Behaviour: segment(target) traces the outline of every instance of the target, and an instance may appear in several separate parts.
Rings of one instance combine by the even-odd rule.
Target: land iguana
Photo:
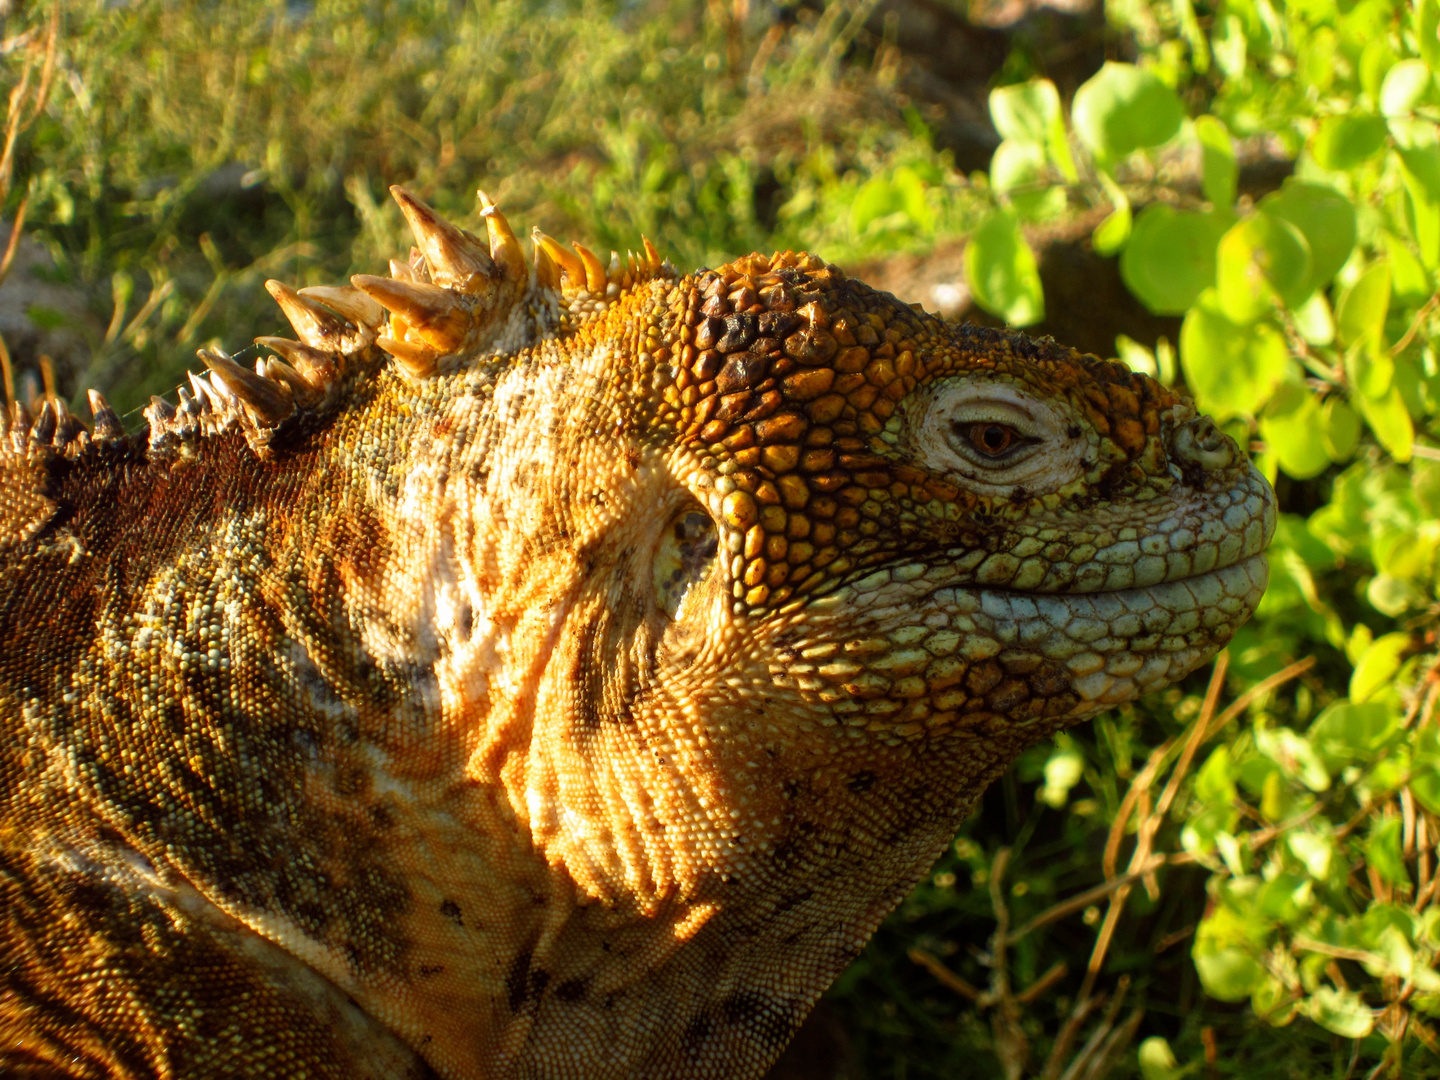
[[[755,255],[683,276],[652,249],[607,261],[536,232],[532,261],[483,192],[481,239],[395,188],[419,247],[386,276],[299,290],[267,284],[300,340],[264,337],[253,369],[216,349],[172,404],[154,398],[137,435],[92,391],[93,431],[53,398],[6,416],[0,448],[0,1069],[6,1077],[725,1078],[760,1077],[824,990],[949,841],[984,789],[1026,747],[1068,725],[1176,681],[1220,650],[1262,596],[1275,498],[1235,444],[1182,395],[1144,376],[1042,339],[940,321],[808,254]]]

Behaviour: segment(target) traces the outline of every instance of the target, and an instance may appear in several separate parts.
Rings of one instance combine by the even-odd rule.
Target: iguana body
[[[756,256],[686,278],[648,254],[608,266],[538,236],[534,269],[487,201],[488,247],[398,192],[422,247],[408,267],[309,299],[273,286],[303,343],[264,339],[292,363],[262,362],[257,376],[216,355],[177,413],[157,402],[148,432],[126,438],[101,404],[93,437],[51,406],[11,428],[0,462],[0,1065],[6,1075],[164,1077],[727,1078],[759,1077],[823,990],[948,841],[981,792],[1025,746],[1113,704],[1171,683],[1215,653],[1259,602],[1274,496],[1226,437],[1163,385],[1043,341],[942,323],[803,255]]]

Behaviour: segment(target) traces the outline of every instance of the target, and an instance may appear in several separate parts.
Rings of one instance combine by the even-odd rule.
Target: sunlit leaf
[[[1374,640],[1361,657],[1352,674],[1349,686],[1349,696],[1351,701],[1357,704],[1365,702],[1377,692],[1390,684],[1400,669],[1402,655],[1412,646],[1412,640],[1410,634],[1398,632],[1384,635]]]
[[[1183,106],[1174,91],[1153,74],[1130,64],[1106,62],[1100,71],[1077,90],[1072,101],[1071,118],[1076,134],[1102,161],[1114,162],[1137,150],[1161,145],[1177,135],[1184,116]]]
[[[1338,334],[1342,343],[1350,345],[1369,335],[1382,335],[1390,298],[1390,268],[1385,260],[1373,261],[1341,296],[1336,313]]]
[[[1426,267],[1433,271],[1440,268],[1440,144],[1422,147],[1399,149],[1406,199],[1407,223],[1419,250],[1421,260]]]
[[[1334,341],[1335,329],[1333,315],[1324,291],[1312,292],[1306,301],[1291,312],[1297,329],[1303,339],[1310,345],[1330,345]]]
[[[1440,71],[1440,0],[1417,0],[1414,6],[1413,26],[1419,52],[1432,71]]]
[[[1047,79],[1037,79],[1022,83],[996,88],[989,94],[989,111],[997,132],[1005,139],[1033,145],[1043,149],[1055,125],[1062,122],[1060,97],[1053,83]]]
[[[1325,118],[1319,124],[1310,144],[1311,155],[1321,167],[1334,171],[1345,171],[1355,168],[1383,148],[1387,130],[1384,120],[1380,117],[1358,113],[1348,113]]]
[[[1182,326],[1180,341],[1180,356],[1187,383],[1203,410],[1226,417],[1249,412],[1262,406],[1285,377],[1290,365],[1290,354],[1282,333],[1270,323],[1237,324],[1228,319],[1211,304],[1200,302],[1189,311]]]
[[[1280,191],[1267,196],[1260,202],[1260,209],[1293,225],[1304,235],[1311,254],[1311,289],[1326,286],[1348,259],[1356,241],[1357,230],[1355,209],[1347,198],[1331,187],[1292,179],[1287,180]]]
[[[1356,453],[1361,432],[1361,418],[1341,397],[1332,395],[1326,401],[1322,411],[1322,435],[1326,452],[1335,463],[1345,463]]]
[[[1216,284],[1216,245],[1234,221],[1233,215],[1179,210],[1161,203],[1150,203],[1135,219],[1130,241],[1122,253],[1120,263],[1121,275],[1127,287],[1155,314],[1184,314],[1203,290]]]
[[[1228,206],[1235,201],[1238,173],[1234,144],[1228,130],[1220,119],[1210,114],[1196,118],[1194,128],[1201,147],[1202,163],[1202,190],[1207,200],[1218,206]]]
[[[1387,394],[1379,400],[1361,395],[1355,399],[1368,425],[1380,443],[1397,462],[1405,463],[1411,459],[1414,443],[1414,424],[1398,387],[1392,384]]]
[[[1350,1039],[1359,1039],[1369,1034],[1374,1026],[1374,1014],[1358,994],[1351,991],[1340,991],[1327,986],[1321,986],[1308,998],[1305,1011],[1317,1024],[1336,1035]]]
[[[1290,850],[1315,880],[1322,881],[1328,878],[1334,849],[1333,841],[1330,836],[1305,830],[1286,833],[1286,843]]]
[[[1381,114],[1387,117],[1397,117],[1411,112],[1425,97],[1432,85],[1432,74],[1423,60],[1411,59],[1401,61],[1393,66],[1386,75],[1380,93]]]
[[[1137,1056],[1143,1080],[1179,1080],[1184,1074],[1168,1042],[1161,1036],[1152,1036],[1145,1039],[1139,1047]]]
[[[1193,959],[1205,993],[1218,1000],[1232,1002],[1243,1000],[1250,996],[1253,989],[1264,976],[1264,971],[1259,962],[1246,951],[1236,947],[1222,947],[1202,952],[1197,944]]]
[[[998,146],[991,158],[990,171],[991,187],[998,192],[1005,193],[1017,188],[1036,183],[1045,175],[1046,159],[1043,147],[1033,143],[1007,139]]]
[[[1301,232],[1284,219],[1257,212],[1241,220],[1222,237],[1217,249],[1217,295],[1222,311],[1234,322],[1253,322],[1268,313],[1277,298],[1288,307],[1295,307],[1310,294],[1311,258],[1307,242]]]
[[[1299,383],[1286,382],[1278,388],[1260,419],[1260,435],[1276,455],[1280,466],[1292,478],[1304,480],[1318,475],[1332,464],[1325,447],[1320,407],[1311,392]]]
[[[1043,292],[1034,253],[1021,235],[1018,220],[1011,214],[1001,211],[992,214],[970,237],[964,258],[967,280],[973,296],[984,309],[1003,318],[1012,325],[1023,327],[1044,318]]]
[[[1409,877],[1404,864],[1401,847],[1401,820],[1398,816],[1373,820],[1365,848],[1367,865],[1378,873],[1382,879],[1394,885],[1410,885]]]

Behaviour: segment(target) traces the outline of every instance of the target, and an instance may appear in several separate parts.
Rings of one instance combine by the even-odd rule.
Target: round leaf
[[[1072,104],[1072,122],[1078,137],[1103,161],[1118,160],[1137,150],[1161,145],[1177,135],[1184,116],[1183,106],[1175,92],[1152,73],[1130,64],[1107,62],[1098,73],[1076,91]]]
[[[1363,1038],[1373,1030],[1374,1022],[1373,1012],[1356,993],[1349,991],[1339,991],[1327,986],[1320,986],[1306,1003],[1306,1012],[1317,1024],[1329,1031],[1344,1038],[1355,1039]]]
[[[1180,338],[1180,356],[1187,383],[1202,410],[1223,417],[1258,412],[1287,374],[1290,353],[1281,332],[1266,321],[1247,325],[1234,323],[1203,301],[1190,310],[1183,323]]]
[[[1046,145],[1054,125],[1061,123],[1061,103],[1055,85],[1047,79],[1038,79],[1023,83],[997,88],[989,94],[989,108],[991,117],[996,129],[1003,139],[1032,144],[1042,148]]]
[[[990,168],[991,185],[994,190],[1002,193],[1037,182],[1044,176],[1046,160],[1043,146],[1032,143],[1008,139],[1001,142],[992,156]]]
[[[1236,947],[1219,947],[1201,952],[1198,947],[1192,956],[1202,984],[1207,994],[1221,1001],[1233,1002],[1245,1000],[1264,976],[1264,969],[1247,951]]]
[[[1372,334],[1378,338],[1382,333],[1390,299],[1390,272],[1388,262],[1382,259],[1371,263],[1342,295],[1337,308],[1337,328],[1342,344],[1351,345]]]
[[[1431,72],[1423,60],[1409,59],[1397,63],[1387,74],[1382,85],[1380,97],[1382,115],[1389,117],[1396,117],[1408,114],[1420,103],[1429,90],[1432,82]]]
[[[1155,314],[1182,314],[1190,308],[1203,290],[1216,283],[1216,245],[1233,222],[1232,215],[1216,213],[1204,214],[1176,209],[1162,203],[1151,203],[1135,217],[1130,241],[1122,253],[1120,264],[1122,278],[1133,294]]]
[[[1138,1062],[1144,1080],[1178,1080],[1184,1074],[1168,1042],[1161,1036],[1150,1036],[1143,1041],[1138,1050]]]
[[[1330,465],[1331,459],[1326,450],[1319,407],[1313,395],[1302,385],[1287,382],[1280,386],[1260,421],[1260,433],[1272,452],[1276,455],[1280,468],[1293,478],[1300,480],[1309,479],[1320,474]]]
[[[1311,290],[1325,287],[1348,259],[1356,241],[1356,218],[1353,206],[1349,200],[1331,187],[1289,179],[1279,192],[1267,196],[1260,204],[1260,209],[1271,216],[1287,221],[1303,234],[1310,248],[1311,260]]]
[[[1003,318],[1012,325],[1023,327],[1044,318],[1043,293],[1034,254],[1021,235],[1018,222],[1012,214],[996,211],[971,236],[965,252],[965,269],[972,295],[984,309]]]
[[[1246,218],[1230,229],[1220,241],[1217,253],[1217,292],[1221,308],[1233,322],[1252,322],[1267,313],[1277,297],[1289,307],[1298,306],[1310,292],[1311,262],[1308,245],[1299,230],[1282,219],[1259,212]]]
[[[1357,167],[1383,147],[1387,130],[1384,120],[1376,116],[1355,113],[1328,117],[1321,121],[1311,141],[1311,153],[1317,163],[1323,168],[1335,171],[1344,171]]]

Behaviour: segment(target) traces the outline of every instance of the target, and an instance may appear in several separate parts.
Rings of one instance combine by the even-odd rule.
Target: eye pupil
[[[972,445],[979,451],[988,455],[999,455],[1011,447],[1015,439],[1015,432],[1009,426],[996,423],[975,423],[971,428],[969,435]]]

